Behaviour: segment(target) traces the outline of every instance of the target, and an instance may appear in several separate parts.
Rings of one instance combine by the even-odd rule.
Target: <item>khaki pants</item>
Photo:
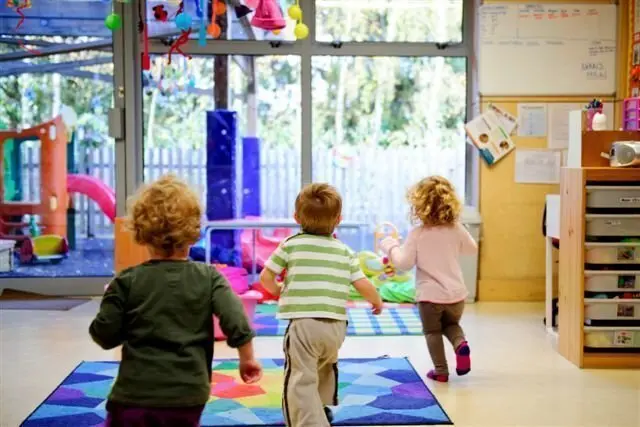
[[[455,349],[465,340],[465,335],[459,323],[464,310],[464,301],[453,304],[438,304],[427,302],[419,302],[418,306],[424,333],[426,337],[428,349],[434,365],[436,374],[441,375],[449,375],[446,357],[443,340],[443,334],[449,340]]]
[[[284,339],[285,367],[284,375],[283,408],[285,422],[288,427],[326,427],[330,426],[324,411],[324,406],[337,406],[338,367],[337,369],[338,352],[345,339],[347,326],[345,321],[338,321],[326,319],[292,319],[287,329]]]

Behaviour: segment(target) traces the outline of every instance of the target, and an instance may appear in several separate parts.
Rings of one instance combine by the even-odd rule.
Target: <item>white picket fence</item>
[[[436,174],[449,178],[463,197],[465,169],[465,147],[444,148],[434,147],[406,147],[387,149],[376,147],[360,147],[355,159],[347,164],[340,164],[329,149],[314,149],[313,154],[313,180],[331,183],[336,186],[343,196],[343,217],[347,220],[364,222],[373,226],[382,221],[392,221],[402,230],[407,230],[408,224],[405,196],[407,188],[424,176]],[[278,218],[291,216],[301,180],[300,151],[295,148],[262,146],[261,150],[260,169],[261,216]],[[206,199],[206,151],[202,149],[175,148],[167,149],[154,148],[145,151],[145,181],[153,180],[166,173],[173,173],[185,179],[202,194],[203,204]],[[78,236],[113,236],[113,227],[94,202],[84,196],[75,194],[74,205],[77,211],[76,232]],[[79,172],[97,177],[114,188],[116,175],[115,154],[113,146],[109,146],[88,151],[86,162],[81,154]],[[37,200],[40,186],[39,167],[39,149],[27,146],[23,151],[23,180],[25,200]]]

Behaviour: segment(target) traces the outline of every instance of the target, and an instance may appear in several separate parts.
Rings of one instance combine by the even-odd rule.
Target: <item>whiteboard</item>
[[[616,90],[616,63],[617,13],[615,5],[539,4],[485,4],[480,8],[479,89],[482,95],[508,96],[523,95],[535,96],[574,95],[613,95]]]

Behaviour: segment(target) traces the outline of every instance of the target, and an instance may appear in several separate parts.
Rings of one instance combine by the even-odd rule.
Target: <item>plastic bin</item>
[[[586,186],[586,208],[622,208],[626,209],[631,208],[640,208],[640,186]]]
[[[618,299],[585,299],[585,321],[612,320],[630,320],[628,321],[640,320],[640,300],[636,300],[630,299],[626,300]]]
[[[13,271],[14,265],[14,256],[13,254],[16,241],[12,240],[0,240],[0,272],[8,272]]]
[[[594,348],[628,348],[633,349],[637,348],[640,352],[640,328],[628,328],[606,327],[584,327],[584,343],[585,347]]]
[[[607,265],[618,264],[639,264],[640,271],[640,242],[636,243],[587,243],[585,246],[585,263],[592,264],[603,264]]]
[[[467,256],[461,256],[460,263],[463,274],[463,278],[468,289],[469,294],[467,298],[467,302],[475,302],[477,297],[477,285],[478,263],[478,253]],[[461,217],[461,221],[466,227],[474,239],[480,247],[480,241],[481,235],[480,231],[481,227],[481,218],[479,212],[474,208],[470,206],[464,206]]]
[[[623,101],[623,130],[636,130],[640,129],[640,98],[628,98]]]
[[[587,271],[585,274],[585,290],[591,292],[614,292],[618,291],[623,292],[627,292],[640,291],[640,271]]]
[[[640,215],[612,215],[586,214],[586,235],[593,237],[630,237],[640,236]]]

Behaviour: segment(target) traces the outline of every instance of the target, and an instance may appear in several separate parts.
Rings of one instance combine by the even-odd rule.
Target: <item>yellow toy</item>
[[[382,239],[388,236],[399,240],[399,234],[396,226],[389,222],[383,222],[377,226],[374,232],[374,249],[376,253],[380,253],[379,245]],[[383,272],[379,279],[382,280],[393,278],[397,272],[395,268],[391,263],[387,256],[382,257]]]

